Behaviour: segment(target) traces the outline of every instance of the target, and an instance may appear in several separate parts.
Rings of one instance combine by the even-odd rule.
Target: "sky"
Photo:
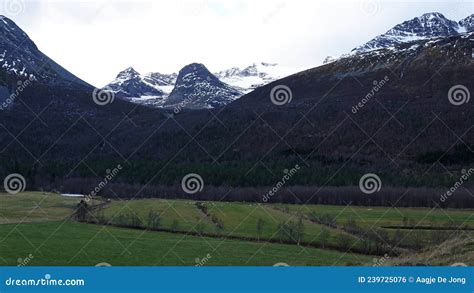
[[[448,18],[458,21],[474,12],[474,1],[429,1],[337,0],[327,1],[305,0],[153,0],[149,1],[133,0],[124,1],[120,0],[1,0],[0,13],[12,19],[28,34],[42,52],[82,79],[97,87],[101,87],[112,81],[121,70],[131,66],[141,73],[154,72],[168,73],[177,72],[184,66],[193,62],[203,63],[212,72],[234,67],[248,66],[255,62],[269,62],[292,68],[297,71],[320,65],[326,56],[339,56],[385,32],[395,25],[428,12],[441,12]]]

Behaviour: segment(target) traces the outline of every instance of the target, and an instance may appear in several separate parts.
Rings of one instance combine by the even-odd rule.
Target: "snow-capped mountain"
[[[465,18],[460,21],[459,22],[460,27],[463,28],[468,32],[470,32],[474,31],[474,14],[471,15]]]
[[[117,97],[127,98],[130,97],[139,97],[144,95],[149,96],[163,96],[164,92],[154,86],[150,81],[146,80],[135,70],[131,66],[119,73],[114,81],[106,86],[109,90],[115,93]]]
[[[177,74],[176,73],[168,74],[164,74],[156,72],[152,72],[144,75],[144,80],[149,83],[152,84],[159,89],[165,93],[165,95],[169,95],[170,94],[175,84],[177,78]]]
[[[149,73],[142,75],[131,67],[129,67],[119,73],[115,79],[103,88],[114,93],[118,97],[136,103],[157,106],[164,104],[166,98],[172,90],[177,76],[175,73],[171,74],[163,74],[155,72]]]
[[[434,38],[437,37],[444,37],[473,31],[474,27],[474,15],[471,15],[464,19],[458,22],[448,19],[440,13],[435,12],[433,13],[427,13],[397,25],[384,34],[380,35],[363,45],[356,48],[351,52],[356,53],[360,53],[383,48],[393,47],[399,44],[414,41]]]
[[[91,86],[69,72],[40,51],[34,43],[23,30],[18,27],[13,21],[6,17],[0,15],[0,66],[3,73],[1,80],[3,84],[8,83],[8,81],[27,79],[38,83],[56,86],[64,86],[71,87],[75,85],[82,87],[91,88]]]
[[[131,67],[119,73],[116,79],[103,88],[114,92],[117,97],[136,103],[157,107],[163,106],[168,101],[168,97],[173,90],[175,86],[178,75],[176,73],[168,74],[164,74],[156,72],[149,73],[142,75]],[[210,78],[214,80],[219,79],[222,83],[227,84],[231,88],[230,92],[240,92],[237,98],[259,87],[296,72],[297,70],[284,67],[274,63],[262,63],[255,63],[242,69],[237,67],[232,68],[214,73]],[[230,99],[223,98],[216,104],[220,104],[234,100],[234,94],[230,94]],[[202,95],[213,92],[199,89],[195,92],[201,92]],[[207,101],[205,107],[209,107],[214,103]],[[208,99],[204,95],[201,99]],[[199,67],[199,63],[194,65]]]
[[[242,69],[235,67],[215,73],[216,76],[222,81],[232,86],[240,89],[243,93],[247,93],[257,88],[272,82],[276,80],[287,76],[296,72],[294,69],[287,68],[274,63],[268,63],[262,62],[260,63],[254,63],[251,65]]]
[[[136,70],[131,67],[129,67],[118,74],[114,81],[105,86],[105,88],[115,93],[117,97],[126,98],[146,96],[163,96],[164,92],[155,86],[152,80],[147,80],[142,76]]]
[[[213,108],[227,104],[237,99],[242,95],[241,91],[221,81],[202,64],[194,63],[184,67],[179,73],[173,90],[168,97],[164,105],[166,107],[176,107],[192,109],[207,108]]]

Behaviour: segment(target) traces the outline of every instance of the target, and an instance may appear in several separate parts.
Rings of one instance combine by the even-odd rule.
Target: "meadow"
[[[66,197],[53,193],[26,192],[15,195],[0,194],[0,264],[5,265],[96,265],[102,263],[113,265],[270,265],[282,263],[290,265],[378,265],[389,260],[397,264],[396,259],[410,259],[409,255],[422,254],[453,238],[474,236],[474,219],[472,210],[413,208],[396,208],[352,206],[270,204],[160,199],[116,200],[103,200],[99,198],[87,202],[87,211],[83,218],[78,218],[78,205],[81,199]],[[452,255],[448,260],[465,262],[473,254],[471,250],[463,253],[461,260]],[[438,263],[445,264],[441,258]]]

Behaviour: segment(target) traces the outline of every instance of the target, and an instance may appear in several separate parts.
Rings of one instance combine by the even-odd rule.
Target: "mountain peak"
[[[186,75],[190,73],[197,72],[200,74],[211,74],[209,71],[203,64],[199,63],[192,63],[190,64],[185,66],[180,70],[178,75],[178,79],[181,77]]]
[[[471,15],[459,21],[459,25],[464,28],[465,31],[469,32],[474,31],[474,14],[471,14]]]
[[[16,23],[4,15],[0,15],[0,32],[2,35],[2,39],[0,42],[0,44],[5,45],[12,45],[12,44],[16,47],[30,51],[30,52],[38,50],[38,49],[34,43],[22,29],[16,25]]]
[[[15,78],[28,78],[44,84],[57,86],[58,85],[69,85],[74,84],[84,88],[90,88],[91,86],[78,78],[52,60],[40,51],[32,40],[28,36],[14,21],[3,15],[0,15],[0,60],[3,72],[9,76]]]
[[[412,36],[425,38],[441,36],[446,36],[452,34],[456,34],[459,26],[457,22],[448,19],[442,14],[438,12],[433,12],[429,13],[426,13],[419,17],[414,18],[397,25],[385,34],[391,34],[395,36]]]
[[[128,77],[126,78],[138,76],[140,75],[133,67],[129,67],[118,73],[117,78],[119,78]]]
[[[179,71],[177,78],[176,84],[180,84],[184,83],[204,81],[218,84],[222,82],[213,74],[201,63],[192,63],[185,66]]]
[[[138,73],[134,68],[130,66],[130,67],[127,68],[123,71],[129,72],[133,72]]]
[[[398,24],[384,34],[380,35],[363,45],[354,49],[353,52],[358,53],[369,51],[382,48],[392,47],[402,43],[438,37],[444,37],[458,34],[460,33],[472,31],[473,25],[472,15],[459,22],[448,19],[442,14],[438,12],[430,12]]]
[[[425,13],[419,18],[425,19],[442,18],[446,19],[446,17],[442,14],[438,12],[428,12],[430,13]]]
[[[212,108],[224,105],[240,97],[242,93],[238,90],[221,81],[213,74],[201,63],[192,63],[182,68],[179,72],[174,89],[173,89],[164,105],[169,107],[179,105],[185,108]]]
[[[117,75],[116,79],[109,83],[104,88],[115,93],[118,97],[126,99],[139,98],[143,96],[163,97],[165,93],[162,88],[159,87],[162,85],[155,81],[154,78],[147,76],[144,77],[137,71],[132,67],[128,67],[122,71]]]

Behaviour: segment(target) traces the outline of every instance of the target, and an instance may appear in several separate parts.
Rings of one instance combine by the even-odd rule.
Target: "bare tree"
[[[82,200],[78,203],[75,215],[76,219],[81,222],[86,220],[88,212],[88,204],[83,200]]]
[[[258,240],[259,241],[260,241],[261,233],[262,235],[264,225],[264,221],[260,218],[258,218],[256,225],[256,229]]]

